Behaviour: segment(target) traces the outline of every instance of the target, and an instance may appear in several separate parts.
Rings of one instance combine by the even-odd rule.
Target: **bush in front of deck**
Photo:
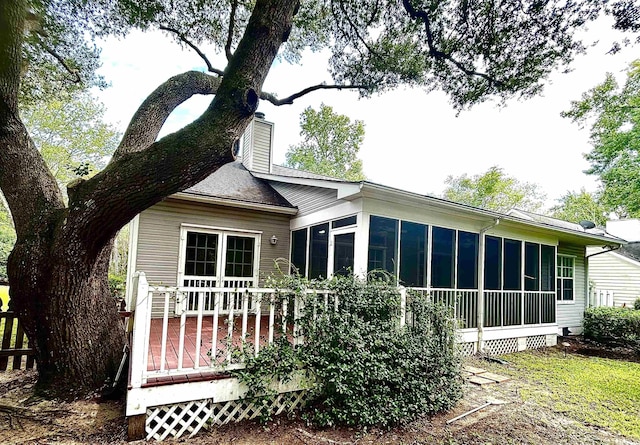
[[[410,323],[400,327],[401,306],[400,295],[396,286],[381,280],[363,281],[351,277],[335,279],[321,284],[320,288],[327,286],[332,292],[326,301],[324,295],[299,294],[304,300],[302,316],[297,322],[305,342],[295,348],[297,359],[283,360],[290,369],[304,369],[312,382],[309,401],[304,416],[319,427],[336,425],[389,427],[407,422],[419,417],[452,408],[462,396],[462,380],[460,374],[460,357],[455,341],[455,325],[447,309],[429,302],[425,296],[413,295],[408,297],[407,308]],[[265,363],[258,357],[244,372],[244,380],[250,386],[257,385],[253,394],[264,388]],[[273,377],[282,380],[282,366],[275,366],[274,351],[266,350],[267,360],[276,371]],[[285,288],[304,289],[309,283],[288,283]],[[257,373],[252,380],[250,372]]]
[[[607,343],[620,344],[631,347],[640,348],[640,311],[625,308],[605,307],[597,307],[585,309],[583,324],[585,338]]]

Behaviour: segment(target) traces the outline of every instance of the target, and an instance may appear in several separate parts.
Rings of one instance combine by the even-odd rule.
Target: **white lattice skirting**
[[[526,348],[529,349],[537,349],[542,348],[547,346],[547,342],[546,337],[545,335],[538,335],[540,336],[535,336],[527,337],[526,342]]]
[[[202,429],[212,425],[223,425],[227,423],[253,419],[260,415],[260,408],[250,400],[235,400],[213,404],[212,398],[190,402],[152,407],[147,409],[146,422],[147,439],[163,440],[169,437],[178,438],[189,432],[190,438]],[[286,411],[290,412],[304,404],[307,391],[295,391],[279,394],[267,409],[274,415],[278,415]]]
[[[485,347],[487,352],[491,355],[500,355],[517,352],[518,350],[518,338],[508,338],[506,339],[501,339],[491,340],[487,341]]]
[[[465,343],[460,343],[458,344],[460,352],[465,357],[474,355],[477,351],[476,346],[477,348],[477,343],[473,342],[463,342]]]

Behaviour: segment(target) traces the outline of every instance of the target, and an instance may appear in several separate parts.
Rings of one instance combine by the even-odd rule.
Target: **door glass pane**
[[[508,290],[521,290],[522,286],[521,273],[521,242],[516,240],[504,239],[504,246],[503,279],[503,289]]]
[[[432,248],[431,271],[431,285],[436,288],[452,288],[454,283],[454,270],[455,230],[437,227],[433,227],[432,232]]]
[[[217,271],[216,266],[217,257],[218,235],[205,233],[191,232],[187,232],[187,239],[185,257],[185,275],[198,276],[215,276]]]
[[[345,276],[353,273],[354,261],[354,255],[355,233],[347,233],[334,236],[334,268],[333,273],[336,275],[341,275]]]
[[[399,273],[401,285],[409,287],[425,287],[427,268],[426,257],[428,230],[428,226],[416,223],[402,221],[401,226],[400,249],[400,269]]]
[[[255,239],[252,237],[228,236],[227,241],[226,257],[225,276],[230,277],[253,277],[253,262],[255,243]]]
[[[479,234],[460,231],[458,233],[458,250],[457,273],[457,288],[462,289],[477,289],[478,285],[477,279],[478,261],[478,252]]]
[[[398,231],[398,220],[375,216],[370,216],[368,256],[368,272],[379,270],[386,271],[395,276],[395,271]]]
[[[329,229],[329,224],[326,223],[311,227],[311,236],[310,251],[309,256],[310,258],[309,279],[327,278],[328,243]]]
[[[291,273],[295,274],[296,273],[302,276],[306,276],[306,263],[307,241],[307,229],[296,230],[292,234],[291,257]]]
[[[540,245],[536,243],[531,243],[527,242],[525,245],[525,291],[539,291],[539,267]]]
[[[501,290],[502,264],[502,239],[498,237],[486,236],[485,241],[484,276],[485,274],[485,289],[490,290]]]

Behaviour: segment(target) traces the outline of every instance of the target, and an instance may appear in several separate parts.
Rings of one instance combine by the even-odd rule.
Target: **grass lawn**
[[[9,287],[7,286],[0,286],[0,310],[5,312],[8,308],[9,298]]]
[[[558,350],[550,350],[546,352],[525,352],[504,356],[510,363],[513,377],[529,383],[520,389],[520,395],[524,400],[547,406],[554,411],[584,423],[605,428],[630,438],[640,439],[640,363],[570,354],[566,356]]]

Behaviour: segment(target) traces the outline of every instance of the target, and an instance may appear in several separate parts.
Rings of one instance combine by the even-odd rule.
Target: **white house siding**
[[[159,203],[141,213],[139,219],[137,253],[135,271],[144,271],[150,284],[177,285],[180,228],[182,224],[193,224],[218,228],[248,230],[262,232],[260,251],[260,279],[276,271],[274,264],[275,258],[289,258],[289,216],[241,209],[174,200],[168,200]],[[154,315],[161,315],[160,302],[154,302]],[[274,234],[278,239],[277,245],[271,245],[270,239]],[[171,313],[175,308],[170,308]]]
[[[560,244],[558,247],[558,255],[574,256],[574,302],[557,302],[557,322],[560,333],[565,327],[570,329],[571,333],[580,333],[582,329],[582,323],[583,315],[588,299],[588,291],[586,267],[585,256],[585,247],[572,245]]]
[[[600,290],[613,291],[613,300],[614,306],[633,306],[634,301],[640,296],[640,263],[616,253],[613,252],[596,255],[588,258],[589,270],[589,278],[593,283],[595,289]],[[602,248],[590,248],[587,253],[592,254],[598,252],[602,252]]]
[[[293,205],[299,208],[297,217],[303,216],[325,208],[331,207],[336,204],[337,196],[337,191],[333,189],[329,189],[309,186],[276,182],[270,182],[271,186]]]

